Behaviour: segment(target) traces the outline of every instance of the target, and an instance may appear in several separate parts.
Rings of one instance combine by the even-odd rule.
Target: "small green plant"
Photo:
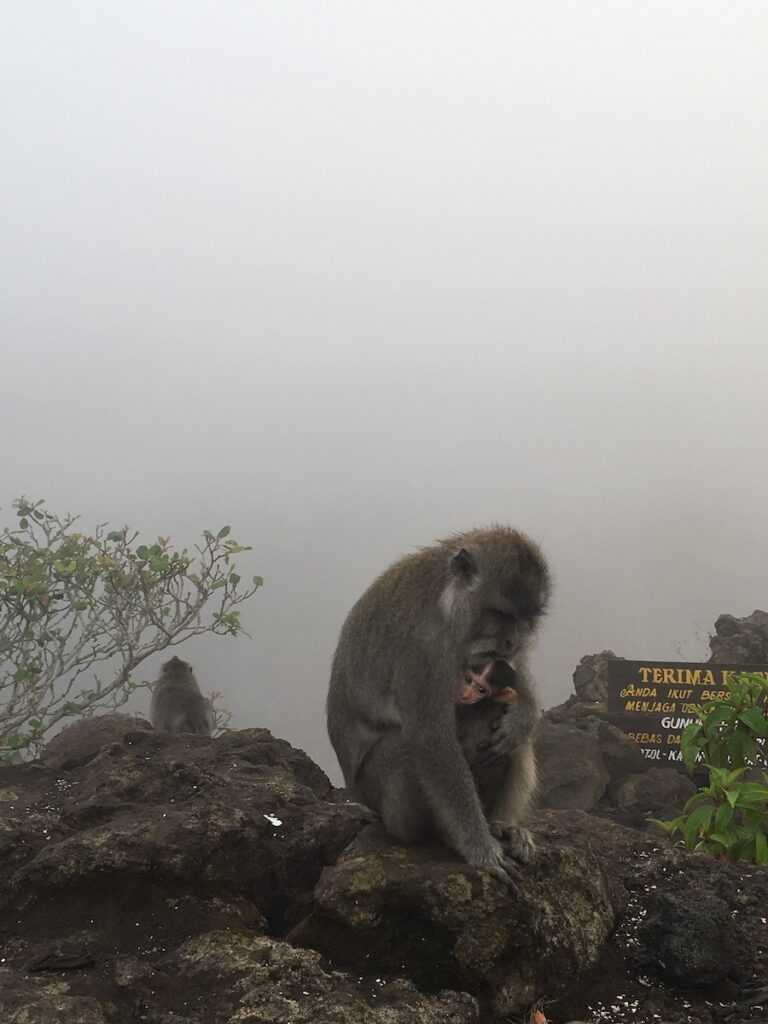
[[[698,707],[695,721],[686,727],[681,738],[681,751],[687,770],[691,773],[699,760],[708,770],[708,783],[687,801],[681,815],[670,821],[651,820],[673,838],[680,835],[687,849],[706,852],[731,861],[746,860],[759,865],[768,865],[768,774],[762,773],[762,782],[743,778],[747,770],[766,765],[763,742],[768,738],[768,721],[765,709],[768,681],[758,674],[746,673],[726,679],[727,698],[709,700]]]
[[[696,716],[697,720],[686,727],[681,740],[681,751],[686,767],[690,773],[700,755],[707,766],[732,769],[766,763],[758,741],[768,738],[768,724],[765,711],[765,699],[768,692],[768,681],[759,674],[744,673],[735,677],[729,676],[726,680],[728,698],[711,700],[700,704]]]

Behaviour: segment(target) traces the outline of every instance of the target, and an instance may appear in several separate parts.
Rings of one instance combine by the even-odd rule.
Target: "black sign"
[[[608,699],[607,708],[609,721],[620,728],[638,744],[647,759],[663,763],[682,763],[680,745],[682,733],[686,726],[694,721],[697,707],[708,700],[728,698],[726,679],[730,675],[746,672],[758,674],[768,679],[768,667],[764,664],[754,665],[665,662],[615,660],[608,663]]]

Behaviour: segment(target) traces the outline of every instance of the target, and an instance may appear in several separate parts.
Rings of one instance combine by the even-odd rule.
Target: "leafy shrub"
[[[0,760],[17,761],[39,752],[50,729],[62,719],[121,706],[138,687],[148,685],[134,675],[145,659],[192,636],[208,632],[235,635],[243,631],[236,608],[263,584],[259,576],[244,588],[232,560],[235,554],[249,549],[230,539],[228,525],[215,534],[207,531],[193,552],[175,550],[166,537],[150,545],[137,543],[138,534],[127,527],[111,530],[104,523],[90,537],[73,529],[77,517],[48,513],[42,501],[16,500],[17,527],[0,530]],[[226,723],[226,713],[214,707],[218,726]]]
[[[745,860],[761,865],[768,865],[768,774],[762,773],[762,782],[743,778],[746,772],[766,764],[764,742],[768,736],[768,722],[765,703],[768,692],[768,682],[757,674],[745,673],[726,680],[728,698],[709,700],[698,707],[695,721],[686,727],[681,738],[681,751],[686,768],[692,773],[697,762],[702,761],[708,772],[708,783],[688,800],[681,815],[670,821],[652,820],[673,838],[680,835],[687,849],[706,852],[729,860]]]

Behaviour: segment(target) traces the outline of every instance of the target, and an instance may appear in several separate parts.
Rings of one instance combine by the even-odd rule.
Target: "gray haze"
[[[180,546],[225,523],[255,548],[244,567],[266,579],[243,618],[254,639],[209,638],[176,650],[193,661],[203,690],[222,689],[238,726],[266,725],[335,770],[322,713],[330,661],[342,619],[372,577],[402,552],[456,530],[499,521],[520,527],[541,542],[555,569],[556,599],[538,648],[538,674],[549,704],[565,698],[579,657],[608,646],[629,657],[699,657],[716,613],[766,607],[768,227],[768,8],[764,2],[687,0],[549,2],[164,0],[26,0],[2,5],[0,52],[1,105],[2,517],[11,522],[10,500],[23,493],[95,522],[132,523],[148,537],[170,533]]]

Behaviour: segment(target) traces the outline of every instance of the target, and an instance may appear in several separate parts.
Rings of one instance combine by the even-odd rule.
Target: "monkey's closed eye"
[[[504,625],[511,625],[520,621],[518,616],[514,613],[508,610],[496,609],[491,609],[491,614]]]

